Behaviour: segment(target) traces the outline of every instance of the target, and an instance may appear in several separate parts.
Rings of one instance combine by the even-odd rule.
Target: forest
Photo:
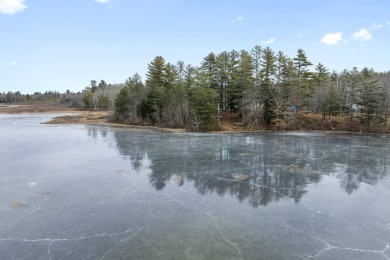
[[[33,95],[24,95],[19,92],[0,93],[0,103],[23,102],[58,102],[91,110],[114,110],[114,121],[130,124],[143,125],[152,125],[176,128],[184,128],[191,131],[204,131],[219,130],[222,112],[228,111],[237,114],[241,123],[250,129],[285,129],[299,114],[309,113],[322,115],[323,120],[336,116],[344,116],[348,122],[350,131],[356,130],[356,125],[368,132],[373,125],[386,127],[389,112],[390,72],[377,72],[370,68],[359,70],[355,67],[338,72],[329,70],[321,63],[313,65],[303,49],[299,49],[294,57],[289,57],[281,51],[275,52],[268,47],[255,46],[251,51],[224,51],[218,54],[210,53],[204,57],[199,66],[193,66],[180,61],[175,64],[168,62],[161,56],[155,57],[148,65],[145,82],[137,72],[122,84],[107,84],[103,79],[98,83],[94,79],[82,92],[76,93],[68,91],[63,94],[56,92],[37,93]]]

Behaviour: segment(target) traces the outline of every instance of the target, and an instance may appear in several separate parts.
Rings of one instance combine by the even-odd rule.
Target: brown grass
[[[177,128],[165,128],[153,126],[145,126],[131,125],[123,123],[116,123],[112,121],[113,111],[97,111],[83,112],[79,111],[77,114],[73,115],[62,116],[56,117],[49,121],[44,124],[94,124],[114,126],[123,127],[127,127],[143,129],[151,129],[164,132],[169,132],[178,133],[185,132],[185,129]]]
[[[223,112],[221,112],[222,117],[220,121],[220,127],[222,131],[233,131],[237,129],[237,127],[233,124],[237,123],[241,123],[242,121],[243,120],[239,117],[239,113]]]
[[[6,114],[27,113],[40,113],[61,112],[66,112],[77,111],[77,109],[73,107],[70,107],[66,105],[56,104],[51,104],[29,105],[19,105],[1,104],[0,107],[0,114]]]
[[[323,115],[319,114],[305,113],[290,113],[288,116],[289,120],[283,120],[280,130],[290,130],[294,131],[298,130],[311,131],[324,131],[347,132],[360,132],[385,133],[390,133],[390,126],[385,127],[383,123],[372,122],[370,128],[367,130],[365,125],[360,123],[358,118],[353,118],[351,126],[349,116],[331,116],[330,118],[327,116],[323,119]]]
[[[107,111],[94,111],[90,112],[82,112],[81,114],[73,115],[69,115],[56,117],[49,121],[44,124],[83,124],[102,123],[106,123],[108,122],[110,118],[112,113]]]

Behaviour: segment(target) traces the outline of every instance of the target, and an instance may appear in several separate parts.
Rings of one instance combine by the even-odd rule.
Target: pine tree
[[[287,58],[285,54],[281,51],[280,51],[276,54],[275,59],[275,63],[276,61],[275,68],[276,72],[275,74],[276,84],[279,86],[281,86],[283,79],[283,68],[285,65]]]
[[[128,106],[128,105],[130,102],[130,95],[129,90],[127,87],[123,87],[125,88],[122,88],[116,98],[115,103],[115,109],[114,114],[115,112],[115,118],[118,120],[122,119],[127,118]]]
[[[268,47],[264,49],[262,57],[262,63],[261,61],[262,68],[260,72],[261,76],[261,90],[262,98],[264,106],[263,117],[266,124],[268,126],[270,125],[272,120],[274,117],[274,110],[275,102],[272,95],[271,91],[273,84],[272,78],[274,77],[276,68],[275,63],[275,59],[274,52]]]
[[[297,53],[297,57],[293,59],[296,71],[296,82],[295,99],[297,104],[301,106],[301,108],[309,106],[309,98],[311,98],[313,93],[312,74],[309,70],[309,68],[312,64],[308,59],[303,49],[299,49]]]
[[[217,90],[219,97],[219,104],[220,108],[224,110],[227,109],[227,88],[229,80],[229,57],[228,52],[224,51],[216,56],[216,68],[217,82],[218,86]]]
[[[106,82],[103,80],[101,80],[98,85],[97,88],[103,90],[108,86]]]
[[[289,59],[287,57],[283,52],[280,51],[276,54],[275,59],[276,63],[275,66],[276,71],[275,76],[275,83],[271,89],[271,93],[275,104],[275,116],[277,119],[275,126],[276,129],[279,122],[284,116],[284,112],[286,109],[287,104],[290,93],[290,85],[291,79],[289,78],[293,75],[293,71],[290,73],[288,73],[288,63]]]
[[[260,74],[261,66],[262,50],[261,46],[256,45],[251,51],[252,58],[253,62],[254,70],[255,86],[258,90],[260,87],[261,83]]]
[[[157,56],[152,62],[148,64],[147,78],[146,83],[149,93],[147,97],[147,108],[150,119],[154,122],[161,122],[162,118],[162,110],[167,98],[165,92],[164,84],[165,82],[165,77],[164,73],[165,67],[165,61],[163,57]]]
[[[233,50],[233,51],[229,52],[228,56],[229,60],[228,61],[228,77],[226,93],[227,101],[227,108],[228,108],[232,111],[236,111],[239,106],[240,106],[240,102],[242,95],[242,90],[240,85],[239,84],[239,71],[240,59],[240,55],[237,51]]]
[[[335,116],[339,113],[340,109],[340,97],[335,86],[335,85],[332,84],[330,87],[329,91],[324,103],[324,108],[323,110],[324,118],[326,114],[330,119],[330,116]]]
[[[90,88],[92,92],[95,92],[97,89],[97,85],[95,84],[97,84],[96,80],[91,80],[90,83]]]
[[[282,95],[285,103],[288,104],[292,105],[296,105],[296,103],[292,101],[293,91],[293,84],[295,80],[295,77],[296,73],[293,61],[289,58],[285,58],[285,61],[282,63],[281,80]]]
[[[256,96],[248,94],[251,93],[257,93],[254,90],[254,82],[255,80],[253,76],[253,72],[254,66],[252,57],[247,51],[243,50],[240,53],[240,57],[238,69],[238,73],[236,81],[236,88],[234,94],[234,100],[236,105],[241,108],[241,113],[245,112],[245,108],[248,104],[248,100],[250,96],[251,99],[256,99]],[[246,92],[247,100],[243,99]]]
[[[99,109],[106,110],[110,107],[110,102],[111,104],[109,97],[103,93],[102,93],[98,96],[97,101],[97,106]]]
[[[184,78],[185,82],[185,86],[187,90],[194,86],[195,84],[195,78],[197,70],[196,68],[191,65],[187,65],[184,72],[185,74]]]
[[[382,84],[384,92],[383,108],[384,116],[384,126],[386,129],[387,124],[389,107],[390,107],[390,72],[389,72],[382,74]]]
[[[189,94],[190,103],[191,111],[190,110],[191,116],[191,129],[198,131],[206,131],[215,130],[218,126],[218,120],[217,116],[218,110],[217,106],[214,101],[218,94],[212,89],[207,87],[199,87],[190,89]]]
[[[136,73],[131,77],[128,78],[125,82],[125,86],[128,90],[128,96],[127,113],[130,118],[134,123],[138,123],[138,121],[142,119],[146,119],[147,115],[146,97],[147,93],[144,84],[142,83],[142,79],[140,75]]]
[[[379,111],[379,105],[381,98],[382,92],[378,84],[378,79],[375,79],[372,71],[365,67],[361,72],[362,78],[362,83],[359,89],[359,96],[360,98],[358,104],[360,108],[360,118],[361,122],[365,125],[366,130],[369,130],[371,123],[375,116]]]
[[[347,94],[347,100],[348,110],[350,118],[350,127],[349,125],[350,130],[352,130],[353,118],[355,108],[357,105],[357,96],[356,98],[357,91],[358,87],[359,89],[359,84],[361,84],[361,76],[362,76],[355,66],[351,71],[350,71],[346,73],[348,90],[346,94]]]
[[[93,98],[93,92],[90,88],[86,88],[83,93],[83,100],[85,109],[89,110],[93,110],[95,107],[94,101]]]
[[[197,74],[203,74],[205,82],[203,83],[205,84],[210,88],[217,90],[218,86],[217,79],[216,57],[214,53],[211,52],[204,58],[201,64],[200,70]]]
[[[328,71],[325,67],[325,66],[320,63],[315,68],[316,71],[314,75],[314,79],[316,83],[317,100],[316,101],[315,108],[316,113],[318,113],[320,109],[320,101],[321,93],[322,89],[328,78]]]

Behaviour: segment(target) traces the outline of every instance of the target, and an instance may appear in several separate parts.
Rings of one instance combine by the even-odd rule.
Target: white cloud
[[[24,2],[24,0],[0,0],[0,13],[11,15],[15,14],[24,10],[28,7]]]
[[[107,4],[111,1],[109,0],[94,0],[97,2],[103,4]]]
[[[12,62],[11,61],[10,66],[14,67],[18,65],[17,64],[16,62]]]
[[[231,19],[231,23],[242,23],[244,18],[242,16],[238,16],[240,17],[237,17],[232,20]]]
[[[345,43],[347,41],[343,41],[342,37],[342,33],[341,32],[338,32],[334,33],[328,33],[321,39],[321,43],[323,43],[327,45],[337,45],[343,42]]]
[[[383,23],[378,24],[374,22],[368,29],[369,30],[378,30],[383,28],[388,27],[390,26],[390,21],[386,21]]]
[[[271,38],[265,41],[261,41],[261,44],[268,45],[270,45],[275,42],[275,39],[273,38]]]
[[[365,28],[361,28],[358,32],[355,32],[352,36],[352,38],[356,40],[360,40],[367,41],[371,39],[372,37],[371,33]]]
[[[369,30],[374,30],[383,28],[385,25],[381,24],[379,24],[373,23],[369,28]]]

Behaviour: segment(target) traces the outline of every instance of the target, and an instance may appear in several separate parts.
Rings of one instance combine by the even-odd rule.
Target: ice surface
[[[390,199],[389,162],[390,138],[382,136],[323,134],[175,134],[119,127],[41,125],[53,115],[0,115],[0,259],[390,259]]]

